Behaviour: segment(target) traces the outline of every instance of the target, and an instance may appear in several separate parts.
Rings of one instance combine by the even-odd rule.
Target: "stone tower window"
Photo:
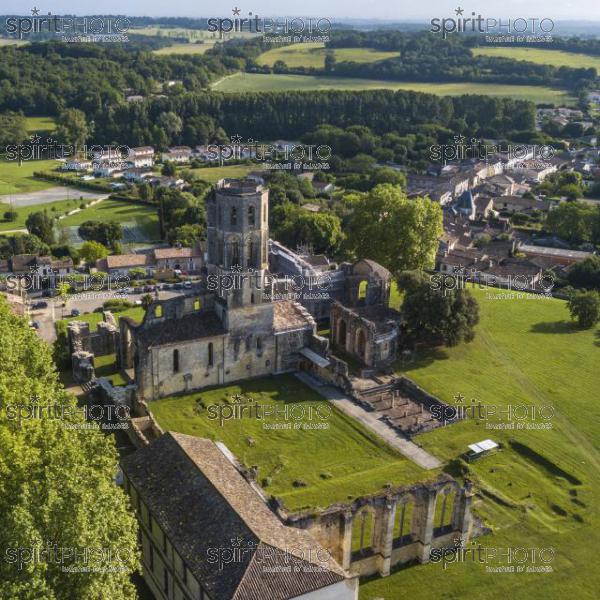
[[[212,367],[214,363],[214,359],[213,344],[211,341],[208,345],[208,367]]]
[[[180,365],[179,364],[179,351],[180,350],[176,349],[173,352],[173,372],[175,373],[179,372]]]
[[[255,207],[251,204],[248,208],[248,222],[250,226],[254,226],[255,224]]]
[[[230,218],[230,225],[233,226],[237,225],[237,209],[236,207],[232,207],[231,209]]]

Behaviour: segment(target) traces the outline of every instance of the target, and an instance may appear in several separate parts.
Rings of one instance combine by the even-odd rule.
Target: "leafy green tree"
[[[94,241],[85,241],[81,247],[80,252],[80,256],[86,263],[91,264],[95,263],[96,261],[106,257],[108,254],[108,249],[102,244],[98,242]]]
[[[29,214],[26,220],[26,227],[29,233],[36,236],[46,244],[51,245],[54,243],[54,219],[45,211],[38,211]]]
[[[186,224],[172,229],[168,231],[167,238],[170,244],[173,245],[180,244],[185,247],[192,247],[199,241],[205,238],[205,228],[200,224]]]
[[[142,305],[145,311],[151,305],[153,301],[153,296],[150,294],[144,294],[141,298]]]
[[[568,280],[571,285],[577,288],[593,288],[600,289],[600,257],[596,255],[593,255],[580,262],[573,265],[570,270],[568,276]]]
[[[4,148],[9,145],[18,144],[24,142],[27,138],[28,134],[27,127],[27,120],[23,115],[16,113],[6,113],[0,115],[0,146]]]
[[[56,133],[59,139],[63,140],[69,144],[76,144],[82,147],[92,132],[92,127],[87,122],[85,113],[79,109],[69,108],[61,112],[57,120],[57,126]]]
[[[129,501],[123,491],[115,484],[118,456],[113,439],[98,431],[83,428],[85,420],[75,398],[66,392],[60,383],[52,359],[51,348],[37,337],[24,320],[12,314],[4,299],[0,299],[0,503],[0,546],[3,550],[3,558],[0,562],[0,599],[5,600],[64,600],[73,598],[93,598],[97,600],[128,600],[136,598],[136,591],[130,579],[131,573],[139,567],[135,519],[129,509]],[[26,553],[32,549],[46,552],[35,559]],[[90,554],[87,563],[82,557],[85,550]]]
[[[114,244],[123,238],[123,230],[121,224],[115,221],[104,222],[88,220],[81,224],[78,229],[79,235],[85,240],[92,241],[96,241],[104,245],[114,247]]]
[[[399,279],[407,288],[401,310],[405,321],[408,334],[414,340],[424,340],[434,343],[441,342],[449,346],[454,346],[463,341],[467,342],[472,341],[475,335],[474,328],[479,320],[479,308],[475,299],[468,290],[463,289],[442,291],[435,288],[427,278],[420,281],[414,275],[408,286],[406,280]]]
[[[375,170],[375,171],[372,177],[372,181],[374,185],[384,184],[387,183],[400,186],[406,189],[406,177],[404,173],[398,170],[387,167],[383,167]]]
[[[597,209],[582,202],[563,202],[548,214],[546,222],[546,228],[552,233],[570,242],[578,244],[586,241],[590,241],[594,227],[595,221],[598,217]]]
[[[600,294],[596,291],[576,291],[569,297],[568,306],[572,319],[577,320],[580,327],[586,329],[590,328],[597,324],[600,320]]]
[[[439,204],[423,198],[408,199],[400,187],[388,184],[376,187],[353,202],[353,212],[349,220],[347,242],[349,250],[358,258],[369,258],[378,262],[397,275],[404,270],[429,268],[433,265],[438,246],[438,241],[443,232],[442,211]]]
[[[12,210],[5,211],[3,215],[4,220],[7,222],[13,222],[17,220],[18,214],[16,211],[11,209]]]
[[[166,161],[162,168],[162,175],[171,177],[176,175],[176,168],[175,164],[171,161]]]

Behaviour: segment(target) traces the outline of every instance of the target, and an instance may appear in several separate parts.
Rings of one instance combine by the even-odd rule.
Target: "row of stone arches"
[[[369,504],[358,510],[352,517],[351,551],[353,560],[359,560],[373,554],[377,542],[377,536],[381,534],[380,527],[377,522],[377,514],[375,508]],[[396,499],[392,531],[392,547],[397,548],[414,542],[417,534],[419,500],[411,494],[407,494]],[[446,486],[435,495],[435,510],[433,524],[433,537],[441,536],[453,530],[454,520],[454,514],[457,498],[457,489],[453,486]]]
[[[367,336],[364,327],[360,327],[353,333],[353,339],[348,339],[348,328],[346,320],[343,317],[338,319],[336,330],[337,334],[336,343],[341,349],[349,353],[354,353],[364,360],[366,358]]]

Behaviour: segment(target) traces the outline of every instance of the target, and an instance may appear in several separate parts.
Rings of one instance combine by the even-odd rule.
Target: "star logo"
[[[39,15],[40,10],[36,7],[35,7],[31,9],[31,14],[35,16]]]
[[[235,144],[239,144],[242,140],[242,136],[238,134],[234,134],[236,135],[231,136],[231,142]]]
[[[236,7],[232,9],[232,14],[235,16],[239,16],[241,11],[241,9],[239,9],[236,5]]]
[[[231,267],[231,271],[234,273],[241,273],[242,271],[242,267],[239,265],[234,265]]]
[[[36,134],[35,134],[30,137],[30,139],[32,144],[37,144],[40,142],[41,138],[41,137]]]
[[[244,396],[239,393],[236,393],[236,394],[232,396],[233,401],[238,404],[241,404],[244,399]]]
[[[459,136],[454,136],[454,142],[457,144],[462,145],[465,139],[466,138],[462,135],[457,135]]]
[[[459,393],[454,396],[454,400],[458,403],[463,403],[465,399],[465,396],[461,393]]]
[[[455,14],[457,15],[461,15],[461,17],[465,9],[463,9],[459,6],[456,10],[455,8]]]

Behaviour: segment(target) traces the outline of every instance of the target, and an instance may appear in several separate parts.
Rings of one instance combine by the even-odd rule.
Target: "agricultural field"
[[[0,196],[11,194],[27,193],[54,187],[56,183],[36,179],[32,176],[34,172],[43,170],[50,171],[60,165],[56,160],[25,161],[20,165],[15,161],[0,160]]]
[[[480,47],[472,49],[474,56],[481,56],[504,57],[516,60],[520,60],[543,64],[553,65],[558,67],[563,66],[575,68],[594,68],[600,73],[600,57],[582,54],[549,49],[526,48],[514,47]]]
[[[25,40],[20,40],[12,38],[0,38],[0,47],[7,46],[11,46],[16,45],[20,46],[28,44],[29,43]]]
[[[223,78],[213,84],[212,90],[223,92],[254,92],[296,90],[369,90],[376,89],[409,90],[440,95],[455,96],[469,94],[475,94],[504,97],[533,101],[537,104],[573,105],[576,100],[564,91],[540,86],[476,83],[444,83],[402,82],[323,76],[276,74],[257,74],[244,72]]]
[[[325,507],[336,501],[343,502],[365,493],[379,491],[388,482],[399,484],[435,475],[435,471],[425,471],[399,454],[353,419],[340,412],[318,394],[290,374],[274,377],[253,379],[188,395],[165,398],[151,402],[149,407],[163,429],[222,441],[246,466],[259,465],[259,481],[269,478],[266,492],[282,498],[286,507],[291,510],[318,506]],[[256,404],[274,406],[281,410],[284,404],[294,410],[303,426],[324,423],[328,429],[279,429],[267,428],[279,423],[274,415],[263,420],[250,418],[223,420],[222,427],[218,419],[210,420],[210,406],[215,404],[225,417],[236,393],[252,399]],[[311,407],[314,412],[318,407],[328,419],[322,420],[317,417],[311,421],[307,416]],[[199,400],[205,408],[197,408]]]
[[[266,51],[257,57],[256,62],[261,65],[273,66],[276,61],[281,60],[289,67],[303,67],[320,69],[324,68],[324,63],[327,52],[323,43],[299,43]],[[369,48],[337,48],[331,50],[337,62],[349,61],[360,63],[369,63],[381,61],[398,55],[398,52],[388,51],[381,51]]]
[[[416,437],[420,445],[445,461],[456,461],[469,444],[489,438],[501,444],[500,451],[472,463],[453,462],[449,472],[470,478],[480,491],[475,500],[475,512],[493,532],[474,542],[488,548],[553,548],[555,556],[552,573],[505,573],[496,577],[486,571],[486,565],[471,561],[444,565],[440,563],[399,570],[388,578],[364,580],[360,589],[360,600],[391,599],[406,595],[427,599],[475,597],[485,599],[510,598],[554,598],[571,595],[592,600],[591,590],[599,587],[600,572],[589,563],[589,549],[600,544],[598,501],[600,486],[600,442],[596,432],[600,416],[597,395],[590,391],[600,389],[600,373],[596,367],[600,343],[597,330],[577,330],[571,323],[565,301],[528,296],[511,299],[494,298],[501,290],[474,290],[482,314],[473,343],[421,354],[403,371],[420,385],[450,404],[468,406],[474,401],[490,407],[520,406],[518,415],[531,415],[532,407],[542,408],[547,419],[538,418],[522,429],[501,429],[511,421],[499,419],[482,420],[471,419]],[[589,565],[582,578],[579,565]]]
[[[213,47],[214,43],[209,41],[202,43],[176,43],[170,46],[153,51],[154,54],[163,55],[170,55],[175,54],[179,55],[186,54],[202,54]]]

